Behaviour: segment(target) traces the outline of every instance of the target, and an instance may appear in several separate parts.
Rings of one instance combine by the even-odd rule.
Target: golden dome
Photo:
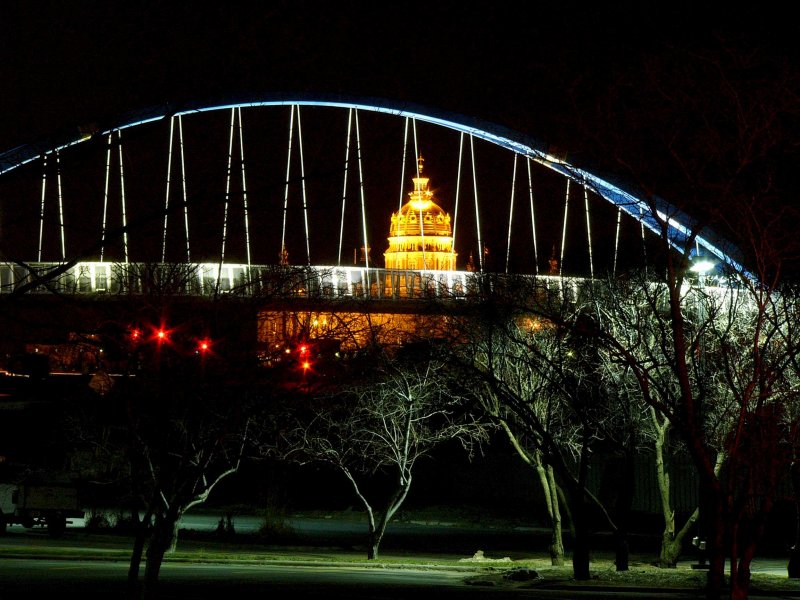
[[[450,216],[431,198],[414,199],[404,204],[397,213],[393,213],[391,218],[390,233],[391,237],[412,235],[417,236],[421,235],[432,236],[451,236],[451,230]],[[415,178],[415,183],[422,178]]]
[[[423,158],[419,157],[419,175],[413,179],[414,190],[408,194],[409,200],[397,212],[392,214],[389,235],[389,249],[384,253],[387,269],[423,269],[454,270],[456,256],[452,247],[452,231],[450,215],[436,203],[434,194],[429,187],[429,178],[421,176]]]

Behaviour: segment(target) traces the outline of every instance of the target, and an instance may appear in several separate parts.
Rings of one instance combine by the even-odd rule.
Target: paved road
[[[454,523],[395,522],[389,524],[382,548],[388,550],[407,547],[414,540],[424,539],[426,550],[441,556],[443,551],[451,558],[462,558],[470,556],[479,549],[497,557],[511,554],[515,559],[521,553],[528,555],[532,536],[543,531],[535,528],[517,527],[477,528]],[[355,548],[363,546],[366,534],[366,523],[358,519],[330,518],[288,518],[287,523],[294,531],[300,546],[312,540],[323,540],[326,544]],[[184,516],[181,523],[181,529],[206,533],[215,531],[223,514],[199,512]],[[787,557],[756,557],[751,566],[752,572],[787,576]],[[257,532],[263,524],[263,518],[252,515],[237,515],[232,518],[235,531],[241,534],[252,534]],[[85,525],[84,519],[73,519],[68,528],[81,531]],[[688,554],[678,565],[687,567],[698,562]],[[8,527],[9,532],[24,533],[29,531],[18,525]],[[31,534],[41,534],[41,530],[30,530]]]
[[[222,598],[251,599],[269,599],[324,598],[328,600],[390,600],[435,598],[439,600],[490,598],[494,600],[537,598],[546,598],[598,600],[636,598],[683,600],[697,600],[702,593],[652,590],[643,595],[642,590],[598,589],[528,589],[511,586],[493,586],[471,585],[465,573],[411,569],[387,569],[339,566],[334,567],[237,564],[237,565],[167,563],[162,569],[160,581],[160,599],[218,600]],[[5,599],[48,597],[55,590],[63,597],[79,597],[83,600],[105,599],[114,596],[122,598],[126,591],[125,578],[127,565],[122,562],[90,562],[66,560],[30,560],[9,559],[0,561],[0,598]]]

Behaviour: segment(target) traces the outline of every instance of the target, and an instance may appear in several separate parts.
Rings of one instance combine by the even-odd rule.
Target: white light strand
[[[107,146],[106,169],[106,173],[104,189],[104,197],[101,230],[100,262],[102,263],[104,259],[104,252],[106,235],[107,215],[108,198],[110,179],[110,166],[112,146],[112,140],[113,132],[108,134]]]
[[[300,113],[300,107],[298,104],[297,109],[298,142],[299,146],[301,174],[301,181],[303,205],[305,232],[305,238],[307,254],[307,265],[311,265],[310,246],[310,240],[308,216],[306,186],[304,164],[304,153],[302,137],[302,133]]]
[[[61,257],[62,261],[66,261],[65,232],[64,211],[63,204],[62,181],[61,174],[60,151],[56,151],[57,192],[58,198],[59,219],[61,250]]]
[[[174,125],[176,117],[173,116],[170,120],[167,165],[166,183],[165,200],[164,219],[162,237],[162,245],[161,262],[166,263],[166,249],[169,211],[171,183],[171,172],[173,157]]]
[[[567,178],[566,192],[564,214],[560,255],[559,266],[559,277],[561,277],[563,273],[563,263],[565,247],[567,223],[569,201],[570,195],[570,186],[571,180]]]
[[[622,209],[618,207],[617,212],[616,226],[615,233],[614,256],[613,264],[612,275],[614,277],[616,276],[618,256],[619,242],[621,223]]]
[[[484,260],[483,258],[484,250],[481,238],[481,229],[479,215],[478,186],[477,188],[477,172],[475,162],[474,138],[470,133],[470,144],[473,179],[473,185],[475,208],[476,226],[480,271],[482,273],[484,269]]]
[[[219,269],[217,275],[217,292],[219,289],[220,281],[225,258],[227,235],[228,216],[230,197],[231,176],[233,147],[236,117],[236,108],[231,108],[231,118],[229,132],[229,143],[224,203],[222,229],[221,252],[220,251]]]
[[[245,157],[244,153],[243,134],[243,122],[240,106],[237,110],[238,123],[239,146],[241,165],[241,175],[242,195],[244,218],[245,238],[247,262],[249,268],[251,265],[251,247],[249,225],[249,210],[247,194]]]
[[[645,235],[645,231],[644,216],[642,207],[640,205],[639,209],[639,219],[641,232],[642,246],[642,250],[644,261],[645,269],[647,269],[647,252]]]
[[[281,245],[279,257],[281,264],[285,264],[288,260],[288,255],[285,244],[286,238],[287,211],[288,205],[288,198],[290,178],[290,173],[292,153],[292,148],[294,125],[294,119],[295,105],[290,106],[290,117],[288,143],[287,163],[285,175],[285,186],[283,212],[283,219]]]
[[[590,273],[590,278],[594,279],[593,255],[591,234],[590,215],[589,207],[588,190],[585,184],[583,186],[584,196],[587,236],[588,250]]]
[[[360,130],[358,116],[358,112],[356,109],[355,114],[355,124],[357,148],[357,158],[359,170],[359,182],[361,206],[362,218],[362,225],[364,244],[364,251],[367,282],[367,288],[366,293],[369,293],[370,282],[369,263],[369,247],[367,233],[366,208],[364,188],[364,181],[361,154],[361,145]]]
[[[178,115],[178,125],[181,167],[181,174],[184,216],[185,235],[186,243],[186,252],[187,262],[191,262],[190,241],[188,202],[188,197],[186,177],[185,158],[182,124],[182,117]]]
[[[528,183],[529,193],[529,198],[531,222],[532,236],[534,254],[535,274],[538,275],[539,271],[538,256],[537,241],[535,221],[534,198],[532,182],[531,165],[532,160],[528,157],[527,164]]]
[[[418,206],[418,221],[422,247],[422,263],[421,267],[423,270],[427,269],[426,251],[424,235],[424,218],[422,204],[421,187],[416,198]],[[421,175],[420,170],[420,153],[417,144],[417,138],[416,123],[414,123],[414,135],[416,158],[416,177],[419,179]],[[415,184],[415,193],[418,187]]]
[[[351,107],[348,112],[348,118],[346,142],[346,148],[344,166],[344,170],[342,199],[341,216],[337,266],[341,266],[341,262],[343,245],[343,233],[344,227],[347,189],[347,185],[349,168],[349,158],[352,126],[353,110]]]
[[[121,135],[121,131],[118,130],[117,134],[118,138],[118,154],[119,164],[120,186],[120,194],[123,232],[123,246],[124,262],[126,265],[129,261],[128,244],[127,218],[126,205],[125,180],[124,173]]]
[[[46,186],[47,174],[47,154],[43,155],[42,168],[41,200],[38,250],[38,262],[42,262],[43,228],[44,230],[45,203]]]
[[[451,253],[455,255],[456,241],[456,235],[458,218],[458,214],[460,191],[460,185],[462,166],[464,139],[464,133],[461,131],[460,136],[458,162],[456,181],[456,187],[454,205],[454,213],[452,233],[453,238],[452,243]],[[453,260],[453,265],[455,269],[455,260]]]
[[[421,267],[423,270],[427,268],[426,253],[424,235],[424,226],[422,208],[421,202],[419,205],[419,211],[418,220],[422,246],[422,263]],[[420,178],[420,153],[418,143],[416,124],[416,120],[413,121],[413,134],[416,160],[415,161],[416,177]]]
[[[403,148],[401,170],[398,209],[398,219],[403,205],[404,196],[405,180],[405,173],[407,157],[408,134],[410,117],[406,117],[405,121],[403,143]]]
[[[513,218],[513,214],[515,194],[517,163],[518,154],[514,153],[514,157],[512,174],[512,178],[509,213],[507,244],[507,252],[505,270],[506,275],[509,271],[511,240],[511,235]]]

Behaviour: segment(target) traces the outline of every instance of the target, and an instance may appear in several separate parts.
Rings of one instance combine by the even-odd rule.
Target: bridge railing
[[[352,266],[303,266],[202,263],[145,263],[79,262],[71,264],[51,262],[15,263],[0,263],[0,293],[141,295],[145,294],[207,296],[232,294],[248,297],[398,300],[443,298],[460,299],[475,295],[485,283],[481,275],[470,271],[398,270]],[[564,291],[564,286],[578,286],[579,279],[553,276],[537,276],[537,281],[547,288]]]

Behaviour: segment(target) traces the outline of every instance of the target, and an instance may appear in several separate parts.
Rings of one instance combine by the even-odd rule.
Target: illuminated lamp
[[[696,256],[691,262],[689,269],[693,272],[702,275],[707,273],[715,268],[716,264],[715,262],[705,257]]]

